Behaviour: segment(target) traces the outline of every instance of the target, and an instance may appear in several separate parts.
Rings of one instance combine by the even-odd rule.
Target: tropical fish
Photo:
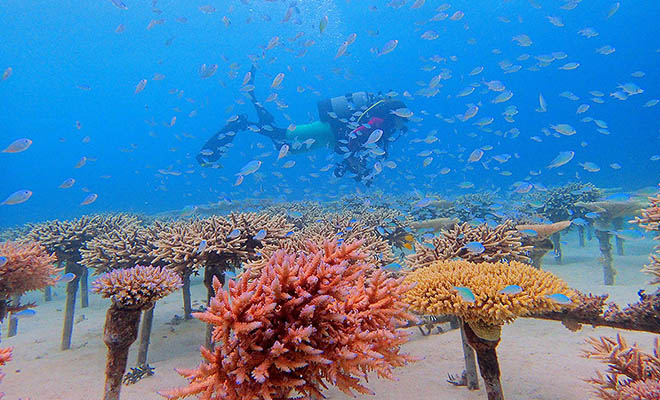
[[[398,44],[398,40],[394,39],[389,41],[380,49],[380,50],[377,54],[377,56],[381,56],[387,54],[391,52],[396,48]]]
[[[321,20],[319,24],[319,29],[321,34],[324,32],[328,24],[329,20],[327,15],[321,19]]]
[[[277,160],[279,160],[287,155],[287,154],[289,150],[289,145],[285,144],[283,144],[280,149],[279,151]]]
[[[0,256],[0,267],[3,267],[8,261],[7,257],[3,256]]]
[[[596,172],[600,171],[600,167],[596,164],[592,162],[585,162],[583,163],[579,163],[579,165],[583,167],[583,169],[589,172]]]
[[[523,182],[518,185],[517,186],[514,190],[515,193],[522,193],[520,194],[528,193],[533,187],[533,185],[531,183],[527,182]]]
[[[560,293],[555,293],[557,294],[545,295],[545,297],[557,303],[565,305],[566,304],[570,304],[573,302],[572,301],[569,297],[565,295]]]
[[[536,230],[530,229],[526,229],[522,230],[519,230],[519,232],[525,235],[529,236],[534,237],[538,236],[538,232]]]
[[[556,156],[546,168],[551,169],[559,167],[566,164],[572,160],[575,154],[573,151],[562,151]]]
[[[427,197],[420,200],[415,203],[414,204],[413,206],[417,208],[420,208],[428,206],[432,201],[432,199]]]
[[[25,138],[20,138],[22,139],[18,139],[11,143],[8,147],[1,151],[4,153],[17,153],[22,152],[28,149],[32,143],[32,140]]]
[[[238,186],[242,183],[244,179],[244,175],[238,174],[238,175],[234,184],[234,186]]]
[[[5,69],[2,76],[2,80],[6,80],[7,79],[12,75],[13,69],[10,67],[9,67]]]
[[[468,159],[468,163],[477,162],[483,157],[484,153],[484,151],[480,149],[475,149],[470,155]]]
[[[218,64],[212,64],[207,66],[206,64],[202,64],[199,70],[199,75],[201,79],[206,79],[214,75],[216,72],[218,68]]]
[[[120,0],[111,0],[111,3],[117,8],[123,10],[128,10],[128,7]]]
[[[207,246],[207,242],[206,240],[202,240],[199,245],[196,251],[197,254],[199,254],[203,253]]]
[[[261,161],[257,160],[252,160],[246,164],[242,167],[238,174],[244,176],[251,174],[257,171],[260,167],[262,163]]]
[[[98,196],[97,194],[93,193],[91,194],[89,194],[80,204],[81,206],[88,205],[92,203],[97,200]]]
[[[280,72],[280,73],[277,74],[273,80],[270,87],[274,89],[278,88],[283,80],[285,76],[285,74]]]
[[[394,271],[394,272],[402,270],[402,266],[398,263],[393,262],[382,267],[382,269],[384,269],[390,271]]]
[[[32,193],[32,191],[28,190],[20,190],[15,192],[5,199],[0,205],[14,205],[22,203],[26,201],[31,197]]]
[[[513,92],[509,90],[506,90],[500,94],[492,100],[492,103],[497,104],[502,103],[507,101],[513,97]]]
[[[286,162],[282,165],[282,168],[286,168],[286,169],[290,168],[294,166],[296,162],[294,160],[290,160]]]
[[[553,129],[557,132],[563,135],[568,136],[575,135],[576,131],[571,125],[561,123],[563,124],[550,125],[552,129]]]
[[[256,235],[253,236],[253,239],[256,240],[260,241],[264,239],[265,238],[267,234],[267,230],[266,229],[262,229],[258,231]]]
[[[147,79],[141,79],[136,86],[134,93],[135,94],[139,93],[145,89],[147,83]]]
[[[71,188],[75,183],[75,179],[73,178],[69,178],[65,180],[57,187],[64,189]]]
[[[466,249],[469,253],[477,255],[482,253],[486,250],[483,244],[479,242],[475,241],[466,244],[462,249]]]
[[[409,118],[413,116],[413,112],[407,108],[397,108],[399,109],[391,110],[390,113],[402,118]]]
[[[371,133],[369,137],[365,143],[365,145],[372,144],[378,142],[382,136],[383,132],[381,129],[376,129]]]
[[[235,229],[231,231],[227,237],[227,239],[233,239],[238,237],[239,235],[240,237],[241,232],[239,229]]]
[[[524,290],[518,285],[508,285],[503,289],[498,292],[501,294],[514,295],[522,292]]]
[[[472,303],[476,300],[475,296],[471,290],[472,289],[470,289],[466,287],[460,287],[454,286],[453,289],[457,291],[459,295],[463,300],[467,302]]]
[[[14,313],[11,314],[12,317],[20,319],[34,317],[32,316],[36,315],[36,311],[31,309],[27,309]]]
[[[558,68],[558,69],[563,70],[573,70],[579,67],[580,65],[579,63],[575,62],[569,62]]]
[[[546,101],[541,93],[539,93],[539,108],[536,108],[535,111],[540,112],[546,112],[547,110],[547,105]]]
[[[59,282],[67,283],[73,281],[76,277],[76,275],[74,273],[70,272],[64,274],[58,278],[57,279],[58,283]]]

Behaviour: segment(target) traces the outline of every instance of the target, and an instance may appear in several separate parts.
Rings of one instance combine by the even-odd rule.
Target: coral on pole
[[[402,295],[411,287],[398,279],[393,279],[365,260],[366,255],[360,252],[361,241],[342,245],[327,241],[320,247],[310,242],[307,250],[291,254],[284,250],[276,251],[257,279],[249,279],[250,274],[243,274],[238,281],[230,281],[228,291],[223,289],[219,281],[214,279],[215,295],[207,311],[194,315],[201,320],[214,325],[213,339],[216,344],[214,352],[202,347],[201,352],[205,360],[197,369],[179,370],[180,374],[189,379],[189,386],[161,393],[165,398],[176,399],[199,394],[202,399],[224,399],[233,400],[256,399],[283,400],[297,396],[322,398],[322,390],[333,384],[346,393],[371,394],[361,382],[372,371],[381,377],[392,378],[392,368],[404,365],[412,358],[400,352],[400,346],[407,341],[408,334],[397,328],[413,318],[406,310]]]

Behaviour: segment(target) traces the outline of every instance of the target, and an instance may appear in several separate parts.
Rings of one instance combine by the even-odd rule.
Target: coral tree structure
[[[655,232],[654,240],[660,241],[660,193],[653,197],[649,197],[650,206],[642,210],[641,216],[636,218],[634,221],[647,231]],[[652,284],[660,284],[660,243],[655,248],[655,254],[651,254],[651,263],[644,268],[644,272],[651,274],[654,278]]]
[[[305,398],[322,398],[321,390],[332,384],[347,393],[372,393],[359,382],[372,370],[382,377],[392,378],[392,368],[406,364],[412,358],[399,352],[400,346],[407,341],[407,333],[396,329],[412,317],[407,312],[402,297],[409,288],[402,280],[387,277],[384,272],[364,260],[365,256],[359,249],[361,242],[339,245],[335,242],[324,242],[321,248],[310,242],[307,251],[294,254],[281,250],[273,255],[257,279],[249,280],[249,274],[243,274],[238,282],[230,281],[228,292],[223,290],[219,281],[214,279],[215,295],[207,311],[194,315],[201,320],[214,325],[213,339],[217,344],[214,352],[202,347],[203,363],[196,369],[178,371],[190,381],[190,386],[161,393],[165,398],[176,399],[196,394],[203,399],[226,399],[230,400],[261,399],[283,400],[299,395]]]
[[[114,270],[95,281],[92,289],[101,296],[112,300],[112,304],[107,313],[104,331],[104,342],[108,348],[104,400],[118,400],[123,376],[126,368],[129,348],[137,337],[140,313],[144,310],[149,309],[159,299],[178,289],[181,285],[181,279],[177,274],[170,270],[157,267],[145,266],[135,266],[134,268]]]
[[[55,265],[55,256],[47,253],[44,247],[35,242],[0,242],[0,255],[7,259],[0,267],[0,323],[9,311],[18,308],[19,304],[7,304],[12,296],[18,296],[29,291],[41,289],[56,283],[55,275],[60,271]]]
[[[596,377],[586,381],[595,386],[598,397],[604,400],[655,400],[660,399],[660,344],[657,337],[655,340],[652,354],[644,352],[635,345],[629,346],[621,335],[617,335],[616,340],[606,337],[590,338],[586,341],[591,345],[592,349],[584,351],[584,357],[597,359],[607,364],[608,368],[605,376],[599,372]]]
[[[415,270],[406,276],[404,283],[415,283],[415,287],[406,293],[405,298],[413,310],[431,315],[446,314],[456,315],[462,319],[467,342],[476,352],[481,374],[485,382],[489,400],[502,399],[499,364],[497,359],[496,348],[500,340],[501,326],[521,316],[540,311],[557,311],[564,307],[546,296],[558,294],[575,297],[575,293],[561,280],[553,275],[517,261],[492,263],[485,262],[473,263],[462,260],[436,262],[429,266]],[[465,301],[455,288],[470,288],[474,296],[474,301]],[[518,285],[522,290],[518,293],[510,294],[502,293],[501,290],[511,285]]]
[[[507,260],[528,261],[526,254],[532,247],[522,245],[522,234],[516,230],[509,221],[492,228],[485,224],[474,227],[466,223],[454,226],[450,229],[433,238],[430,243],[430,247],[420,243],[415,243],[415,252],[406,258],[412,269],[428,266],[437,261],[448,260],[458,257],[468,261],[477,262],[493,262],[505,259]],[[485,249],[480,253],[471,253],[465,246],[472,242],[480,242]]]
[[[532,265],[540,269],[542,265],[542,257],[550,250],[552,250],[554,246],[552,242],[549,238],[553,235],[567,228],[571,225],[571,221],[567,220],[549,224],[528,224],[516,225],[516,229],[524,233],[523,244],[532,246],[529,252],[529,256]],[[530,235],[525,233],[527,231],[532,231],[536,233],[536,235]]]

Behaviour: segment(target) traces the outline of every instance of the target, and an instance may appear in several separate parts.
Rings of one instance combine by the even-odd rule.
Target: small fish
[[[22,203],[26,201],[31,197],[32,193],[32,191],[28,190],[19,190],[10,195],[10,196],[3,201],[0,205],[14,205]]]
[[[557,168],[566,164],[572,160],[575,154],[573,151],[562,151],[556,156],[546,168],[550,169]]]
[[[74,167],[75,168],[81,168],[86,164],[87,160],[88,160],[86,156],[83,156],[76,164]]]
[[[520,184],[514,189],[515,194],[516,193],[518,193],[522,194],[530,192],[533,187],[534,186],[530,183],[528,182],[524,182]]]
[[[321,34],[324,32],[328,24],[329,20],[327,15],[321,19],[321,20],[319,24],[319,29]]]
[[[76,182],[74,178],[69,178],[65,180],[57,187],[63,189],[71,188],[75,183]]]
[[[484,153],[485,152],[481,149],[475,149],[470,155],[468,159],[468,163],[478,162],[483,157]]]
[[[472,303],[476,300],[475,296],[471,290],[472,289],[470,289],[466,287],[456,287],[456,286],[452,288],[457,291],[459,295],[463,300],[467,302]]]
[[[565,305],[566,304],[570,304],[573,302],[572,301],[569,297],[565,295],[560,293],[555,293],[557,294],[545,295],[545,297],[557,303]]]
[[[273,89],[278,88],[283,80],[285,76],[285,74],[283,73],[278,73],[273,80],[270,87]]]
[[[432,199],[427,197],[420,200],[415,203],[414,204],[413,206],[417,208],[420,208],[428,206],[432,201]]]
[[[59,282],[67,283],[73,281],[76,277],[76,275],[74,273],[70,272],[64,274],[58,278],[57,279],[58,283]]]
[[[483,244],[479,242],[475,241],[466,244],[463,248],[464,249],[465,249],[470,253],[477,255],[482,253],[486,250]]]
[[[585,217],[591,219],[595,219],[600,218],[600,214],[596,212],[589,212],[584,215]]]
[[[398,263],[393,262],[382,267],[382,269],[384,269],[390,271],[394,271],[394,272],[402,270],[402,266]]]
[[[372,144],[373,144],[379,141],[382,136],[383,132],[381,129],[376,129],[371,133],[369,137],[365,143],[365,145]]]
[[[279,160],[287,155],[289,150],[289,145],[285,144],[283,144],[280,149],[279,151],[277,160]]]
[[[120,0],[111,0],[112,4],[117,8],[123,10],[128,10],[128,7]]]
[[[264,239],[265,238],[267,234],[267,230],[266,229],[262,229],[258,231],[256,235],[253,236],[253,239],[256,240],[260,241]]]
[[[523,229],[525,230],[520,230],[519,232],[525,235],[529,236],[534,237],[538,236],[538,232],[532,229]]]
[[[375,228],[378,233],[383,236],[385,236],[387,233],[383,227],[379,226],[378,226]]]
[[[0,267],[3,267],[8,261],[7,257],[3,256],[0,256]]]
[[[235,271],[229,270],[225,270],[227,271],[224,271],[225,278],[225,282],[226,282],[230,279],[231,279],[235,280],[237,277],[237,275]]]
[[[257,171],[260,167],[262,163],[261,161],[257,160],[252,160],[242,167],[240,171],[239,170],[239,175],[243,176],[251,174]]]
[[[202,240],[199,245],[196,251],[197,254],[199,254],[203,253],[207,246],[207,242],[206,240]]]
[[[89,195],[80,203],[81,206],[88,205],[96,201],[98,197],[98,195],[94,193],[93,193]]]
[[[285,234],[285,238],[286,238],[290,237],[294,235],[294,231],[290,231]]]
[[[12,74],[13,70],[12,67],[9,67],[4,70],[6,71],[4,71],[1,79],[4,80],[8,79]]]
[[[296,162],[294,160],[290,160],[286,162],[282,165],[282,168],[290,168],[294,166]]]
[[[524,290],[518,285],[508,285],[503,289],[498,292],[501,294],[514,295],[522,292]]]
[[[136,86],[134,93],[135,94],[137,94],[144,90],[144,87],[145,89],[147,83],[147,79],[141,79]]]
[[[16,313],[11,313],[12,317],[19,318],[17,319],[28,318],[33,317],[36,313],[36,311],[31,309],[26,309]]]
[[[558,68],[558,69],[563,70],[573,70],[579,67],[580,65],[579,63],[575,62],[569,62]]]
[[[391,52],[396,48],[398,44],[398,40],[394,39],[389,41],[380,49],[380,50],[377,54],[377,56],[381,56],[387,54]]]
[[[33,142],[29,139],[25,138],[20,138],[22,139],[18,139],[11,143],[8,147],[1,151],[4,153],[17,153],[22,152],[28,149]]]
[[[235,229],[231,231],[227,237],[227,239],[232,239],[236,238],[240,236],[241,232],[239,229]]]

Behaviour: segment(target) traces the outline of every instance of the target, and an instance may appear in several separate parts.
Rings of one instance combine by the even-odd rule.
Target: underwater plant
[[[412,318],[402,300],[404,293],[410,288],[399,279],[388,278],[384,272],[366,261],[360,250],[361,242],[338,245],[336,240],[319,246],[309,241],[307,251],[290,254],[285,249],[275,253],[257,279],[250,280],[247,272],[237,281],[229,281],[228,290],[224,290],[219,280],[214,278],[215,296],[206,312],[195,314],[200,320],[214,325],[213,338],[217,345],[214,350],[202,347],[201,352],[205,361],[196,369],[178,371],[190,381],[189,386],[159,393],[170,399],[177,399],[196,394],[203,394],[204,398],[222,398],[230,400],[259,399],[285,400],[294,396],[323,398],[322,390],[331,383],[350,395],[354,391],[364,395],[372,392],[360,383],[373,370],[380,377],[392,378],[392,369],[413,360],[410,356],[400,353],[400,346],[407,341],[408,333],[396,329]]]
[[[56,259],[53,253],[49,255],[44,247],[35,242],[9,242],[0,242],[0,323],[4,320],[8,312],[20,310],[24,307],[9,301],[12,297],[19,296],[28,291],[43,289],[44,287],[54,285],[57,280],[55,276],[60,270],[55,265]]]
[[[446,260],[458,257],[473,262],[493,262],[505,259],[527,262],[529,259],[526,254],[532,247],[523,245],[522,241],[523,235],[515,228],[511,222],[506,222],[493,228],[485,224],[474,227],[466,223],[456,225],[436,236],[427,244],[415,243],[415,252],[407,257],[407,261],[411,269],[415,269],[428,266],[437,261]]]
[[[641,216],[635,218],[634,222],[646,230],[651,232],[655,232],[654,240],[660,241],[660,193],[653,197],[649,197],[650,205],[641,211]],[[660,284],[660,243],[654,247],[655,253],[650,256],[651,263],[644,268],[643,271],[652,275],[655,279],[650,283],[655,284]]]
[[[103,338],[104,342],[108,348],[106,367],[106,377],[104,395],[103,400],[118,400],[124,373],[126,369],[129,348],[137,337],[140,313],[152,307],[156,301],[181,287],[181,278],[174,272],[165,268],[146,266],[136,266],[129,269],[121,269],[112,271],[102,276],[93,283],[93,290],[101,296],[112,300],[112,304],[107,311]]]
[[[516,229],[524,235],[523,240],[524,245],[533,246],[529,251],[529,257],[533,266],[540,269],[542,265],[542,258],[546,253],[554,248],[554,244],[549,238],[553,235],[567,228],[571,225],[571,221],[562,221],[549,224],[530,224],[516,225]]]
[[[500,341],[502,325],[533,312],[550,311],[558,311],[568,306],[575,294],[565,282],[549,273],[517,261],[492,263],[488,262],[475,263],[462,260],[439,261],[425,267],[417,269],[406,276],[404,282],[416,285],[403,297],[413,310],[433,315],[450,314],[461,318],[467,342],[476,352],[480,371],[485,383],[489,400],[503,399],[496,348]]]
[[[608,337],[592,338],[586,339],[592,348],[583,352],[583,357],[597,359],[608,365],[605,376],[598,372],[596,377],[585,381],[595,386],[595,392],[601,400],[655,400],[660,399],[660,342],[656,336],[652,353],[647,353],[638,348],[636,344],[628,345],[624,338],[618,333],[616,340]]]

